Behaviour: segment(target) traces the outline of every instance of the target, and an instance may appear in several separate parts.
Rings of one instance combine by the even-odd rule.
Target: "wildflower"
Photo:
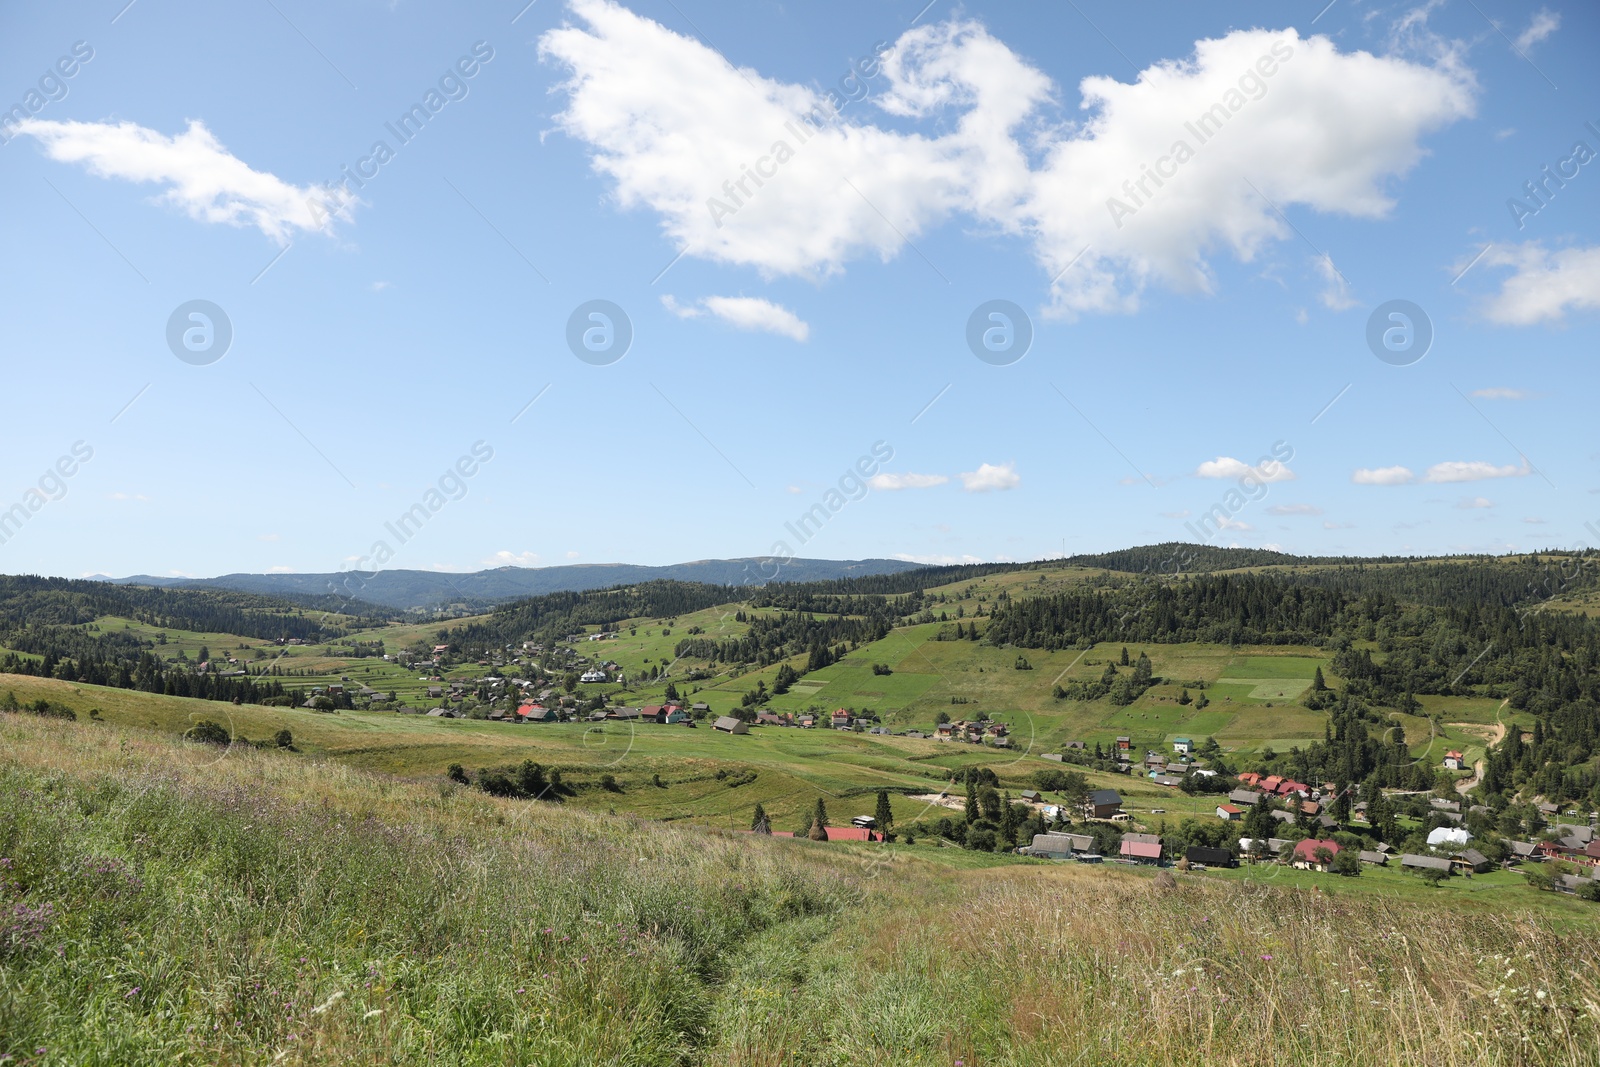
[[[1260,956],[1261,960],[1270,962],[1274,957],[1270,954],[1263,954]]]

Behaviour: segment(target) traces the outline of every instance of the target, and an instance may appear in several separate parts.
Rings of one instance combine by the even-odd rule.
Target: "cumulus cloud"
[[[999,465],[984,463],[974,472],[963,472],[959,474],[964,490],[970,492],[984,492],[994,490],[1008,490],[1020,484],[1020,477],[1016,472],[1014,463]]]
[[[1281,504],[1268,507],[1268,513],[1277,516],[1318,516],[1323,514],[1323,510],[1310,504]]]
[[[775,333],[803,342],[809,337],[809,326],[793,312],[783,306],[761,298],[714,296],[706,297],[693,304],[682,304],[669,294],[661,298],[663,307],[682,318],[696,318],[709,314],[743,330]]]
[[[881,473],[868,479],[868,484],[872,489],[891,491],[934,487],[948,483],[949,479],[946,475],[907,473],[903,474]]]
[[[920,234],[957,216],[1026,242],[1052,289],[1052,310],[1061,313],[1132,311],[1149,284],[1205,293],[1214,287],[1209,257],[1223,252],[1245,261],[1293,235],[1273,205],[1376,219],[1391,211],[1391,184],[1421,159],[1423,135],[1473,113],[1474,84],[1462,66],[1342,52],[1326,37],[1300,38],[1296,31],[1240,30],[1195,44],[1191,56],[1155,63],[1130,82],[1091,76],[1078,84],[1079,118],[1060,114],[1058,86],[972,19],[916,26],[901,36],[883,59],[882,89],[848,117],[835,115],[819,91],[730,67],[704,45],[607,0],[571,0],[577,21],[541,36],[540,55],[567,70],[558,125],[591,148],[591,166],[611,183],[619,208],[650,208],[671,242],[697,257],[776,273],[821,277],[860,257],[892,258]],[[869,108],[879,108],[897,128],[877,124]]]
[[[1455,505],[1457,509],[1468,510],[1490,509],[1494,507],[1494,503],[1486,498],[1480,496],[1472,498],[1463,498]]]
[[[536,553],[529,551],[514,553],[508,550],[500,550],[484,561],[482,565],[496,567],[514,566],[519,567],[539,567],[541,557]],[[441,565],[436,565],[436,569],[455,569],[445,567]]]
[[[1499,466],[1481,461],[1458,461],[1442,462],[1429,467],[1422,481],[1432,483],[1458,483],[1512,477],[1526,476],[1532,473],[1532,469],[1524,459],[1523,464]]]
[[[1540,8],[1532,17],[1530,23],[1516,39],[1515,44],[1519,51],[1526,52],[1555,32],[1560,27],[1561,19],[1560,13],[1554,13],[1545,8]]]
[[[1324,289],[1319,295],[1319,299],[1325,307],[1335,311],[1347,310],[1358,302],[1350,295],[1348,282],[1337,269],[1330,256],[1324,253],[1313,261],[1324,282]]]
[[[1489,267],[1508,267],[1513,271],[1502,283],[1499,292],[1488,298],[1483,309],[1489,321],[1509,325],[1531,325],[1546,321],[1561,321],[1568,310],[1591,310],[1600,307],[1600,245],[1548,251],[1538,242],[1528,242],[1521,245],[1494,246],[1482,258]]]
[[[1220,456],[1215,459],[1201,463],[1194,472],[1197,477],[1213,479],[1229,479],[1253,475],[1262,482],[1277,482],[1293,480],[1297,477],[1286,465],[1275,460],[1270,460],[1255,468],[1233,457]]]
[[[1355,484],[1389,486],[1406,484],[1414,481],[1414,474],[1409,468],[1398,466],[1372,469],[1366,468],[1358,469],[1352,473],[1352,480]]]
[[[185,132],[170,137],[133,123],[59,122],[31,119],[16,125],[15,131],[38,139],[50,159],[84,165],[90,173],[100,177],[167,185],[158,200],[179,207],[197,221],[255,227],[279,244],[286,243],[295,231],[321,231],[331,226],[329,213],[313,210],[312,201],[322,202],[326,194],[318,186],[297,187],[269,173],[256,171],[230,153],[202,122],[191,119]]]
[[[1497,465],[1481,461],[1449,461],[1437,463],[1429,467],[1420,479],[1408,468],[1400,465],[1373,469],[1366,468],[1355,470],[1351,480],[1357,484],[1389,486],[1409,484],[1417,481],[1435,484],[1459,483],[1529,475],[1534,472],[1525,459],[1521,465]]]

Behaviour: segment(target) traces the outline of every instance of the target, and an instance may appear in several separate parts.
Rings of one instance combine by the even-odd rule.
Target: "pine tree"
[[[1129,666],[1130,662],[1129,653],[1127,648],[1123,647],[1120,654],[1119,663],[1122,666]]]
[[[1312,690],[1316,692],[1325,692],[1327,688],[1321,668],[1318,666],[1315,670]]]
[[[755,806],[752,818],[751,828],[753,832],[761,834],[771,834],[770,822],[763,806],[758,802]]]
[[[887,790],[878,790],[875,814],[876,827],[880,831],[887,831],[893,825],[893,815],[889,797]]]
[[[966,790],[964,810],[966,819],[969,824],[976,822],[979,817],[979,811],[976,793],[976,787],[970,768],[966,777]]]

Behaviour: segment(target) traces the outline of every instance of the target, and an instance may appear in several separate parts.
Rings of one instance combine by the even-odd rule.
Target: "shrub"
[[[232,736],[228,730],[214,721],[207,719],[197,723],[182,735],[189,740],[207,744],[228,745],[232,743]]]

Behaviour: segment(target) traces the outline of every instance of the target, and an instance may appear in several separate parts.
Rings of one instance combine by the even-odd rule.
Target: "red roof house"
[[[1325,849],[1329,860],[1341,851],[1341,846],[1334,840],[1305,839],[1296,844],[1292,856],[1292,863],[1296,868],[1323,871],[1329,870],[1329,864],[1318,859],[1318,852]]]
[[[1263,776],[1256,772],[1246,772],[1238,776],[1238,780],[1245,785],[1253,788],[1259,786]]]
[[[1120,855],[1125,858],[1143,863],[1154,863],[1160,861],[1162,854],[1160,840],[1152,835],[1130,834],[1123,837],[1120,847]]]

